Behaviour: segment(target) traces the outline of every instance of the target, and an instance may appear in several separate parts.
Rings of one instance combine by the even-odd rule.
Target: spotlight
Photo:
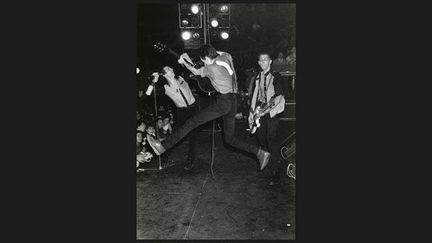
[[[181,28],[202,28],[202,20],[203,16],[201,13],[201,4],[178,4],[178,12],[179,16],[178,21],[180,29]]]
[[[220,35],[222,39],[228,39],[229,37],[229,36],[228,32],[224,31],[222,31]]]
[[[136,74],[139,74],[140,70],[137,66],[136,70]]]
[[[216,20],[215,18],[211,20],[211,26],[213,27],[217,27],[219,25],[219,21],[218,23],[217,18]]]
[[[191,37],[191,32],[187,31],[183,31],[181,35],[183,40],[189,40]]]
[[[220,11],[224,13],[226,13],[228,10],[228,6],[227,5],[223,5],[220,7]]]
[[[193,14],[197,14],[199,11],[199,6],[197,4],[193,4],[191,7],[191,11]]]
[[[181,22],[182,26],[188,26],[189,25],[189,21],[187,19],[183,19]]]
[[[192,36],[192,38],[196,40],[197,39],[199,39],[200,35],[199,33],[194,33]]]

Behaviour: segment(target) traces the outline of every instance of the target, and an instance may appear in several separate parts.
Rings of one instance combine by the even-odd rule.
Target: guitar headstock
[[[167,49],[167,45],[164,43],[160,41],[156,41],[158,42],[155,42],[154,47],[157,51],[162,52],[166,51]]]

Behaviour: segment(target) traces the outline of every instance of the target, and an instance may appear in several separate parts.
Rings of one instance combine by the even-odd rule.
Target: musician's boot
[[[261,171],[265,168],[269,161],[270,155],[270,153],[264,150],[260,149],[259,149],[256,155],[257,155],[260,165],[260,169]]]
[[[147,134],[147,140],[150,145],[156,154],[156,155],[160,155],[164,153],[166,150],[162,145],[159,140],[153,138],[151,135]]]

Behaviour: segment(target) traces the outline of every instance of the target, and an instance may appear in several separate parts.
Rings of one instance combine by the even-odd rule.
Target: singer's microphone
[[[146,93],[147,96],[150,96],[154,88],[154,84],[150,84],[152,85],[149,85],[147,90]]]
[[[148,96],[151,95],[152,92],[154,88],[155,82],[152,82],[151,86],[150,84],[146,92],[147,97]],[[159,76],[161,76],[165,75],[164,73],[158,72]],[[149,77],[149,78],[154,77],[155,77],[152,73]]]
[[[163,76],[165,74],[163,73],[158,72],[159,76]],[[154,75],[152,74],[147,77],[150,78],[150,79],[154,77]]]

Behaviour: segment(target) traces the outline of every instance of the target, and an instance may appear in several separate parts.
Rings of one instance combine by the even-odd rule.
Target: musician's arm
[[[190,71],[195,75],[200,75],[201,73],[202,72],[198,69],[197,69],[185,61],[186,60],[188,60],[188,62],[192,63],[192,62],[187,53],[185,53],[181,55],[178,61],[178,63],[183,65]]]
[[[201,73],[199,69],[197,69],[185,62],[183,63],[185,67],[195,75],[200,75]]]

